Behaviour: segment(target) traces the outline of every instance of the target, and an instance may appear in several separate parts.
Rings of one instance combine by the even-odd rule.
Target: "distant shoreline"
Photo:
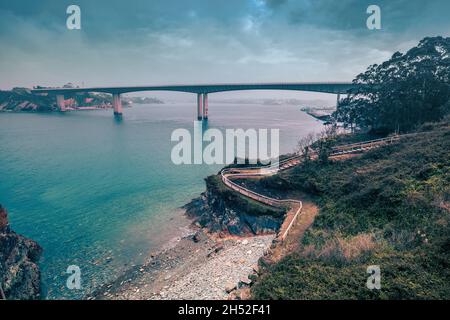
[[[305,107],[307,108],[301,108],[301,110],[310,116],[318,120],[325,122],[331,122],[332,118],[332,113],[336,110],[333,108],[311,108]]]

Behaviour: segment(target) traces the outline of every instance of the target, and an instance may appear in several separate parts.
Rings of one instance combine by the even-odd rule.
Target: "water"
[[[124,110],[123,122],[114,120],[111,110],[85,111],[62,114],[18,114],[0,113],[0,203],[9,210],[11,226],[15,231],[35,240],[45,249],[41,263],[43,282],[47,299],[80,298],[98,285],[114,278],[132,265],[141,263],[154,251],[176,234],[186,223],[179,208],[204,191],[204,178],[218,171],[221,166],[193,165],[175,166],[170,159],[171,149],[176,144],[170,141],[171,132],[179,127],[193,131],[193,121],[196,116],[195,106],[188,104],[167,104],[163,105],[143,105]],[[300,107],[284,106],[239,105],[211,103],[209,127],[223,130],[227,128],[280,128],[280,152],[284,153],[293,151],[299,138],[310,132],[318,132],[322,127],[321,123],[300,111]],[[70,290],[65,287],[68,265],[78,265],[82,272],[82,290]]]

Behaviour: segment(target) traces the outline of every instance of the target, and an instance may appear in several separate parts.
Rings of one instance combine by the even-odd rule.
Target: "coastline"
[[[238,237],[219,235],[191,224],[190,231],[167,242],[158,252],[151,254],[144,264],[133,266],[116,279],[99,287],[92,293],[86,296],[86,300],[136,300],[189,299],[200,300],[241,298],[240,293],[237,289],[247,287],[251,282],[252,275],[257,275],[259,259],[268,253],[276,234],[270,234]]]

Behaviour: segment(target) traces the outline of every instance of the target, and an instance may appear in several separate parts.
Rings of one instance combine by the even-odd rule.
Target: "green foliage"
[[[450,296],[450,287],[447,280],[450,275],[448,262],[449,255],[440,253],[437,257],[433,255],[437,252],[409,252],[378,252],[365,255],[357,260],[345,262],[328,259],[307,259],[295,254],[289,256],[268,270],[252,289],[253,296],[257,299],[281,299],[285,300],[300,299],[446,299]],[[367,277],[366,268],[370,265],[381,265],[381,279],[382,290],[369,290],[366,286]]]
[[[10,91],[0,91],[0,110],[9,111],[31,111],[48,112],[52,111],[56,109],[55,98],[53,97],[36,95],[32,94],[30,90],[25,88],[15,88]]]
[[[449,121],[425,125],[421,128],[427,131],[402,140],[396,144],[373,150],[362,155],[345,161],[322,163],[315,161],[306,166],[296,168],[265,180],[263,184],[276,186],[283,185],[286,190],[299,190],[311,194],[320,206],[320,212],[313,225],[304,236],[301,246],[313,248],[313,255],[302,252],[289,256],[269,269],[253,287],[253,296],[258,299],[417,299],[450,299],[450,285],[448,281],[450,274],[450,217],[449,213],[450,191],[450,130]],[[326,256],[319,254],[330,240],[337,237],[348,239],[363,234],[374,234],[376,247],[352,259],[344,258],[337,253]],[[382,290],[368,290],[364,284],[367,278],[366,269],[368,265],[380,265],[382,272]]]
[[[248,198],[228,188],[222,181],[220,175],[212,175],[214,176],[209,176],[205,179],[206,181],[207,189],[219,197],[225,202],[227,207],[241,211],[246,213],[250,215],[259,216],[259,215],[266,216],[282,217],[286,212],[286,210],[279,208],[275,208],[261,203]]]
[[[353,83],[362,85],[339,105],[334,117],[337,121],[342,122],[347,127],[368,128],[380,132],[408,131],[425,122],[436,121],[440,120],[450,110],[450,38],[434,37],[423,39],[418,45],[404,54],[398,52],[393,55],[391,59],[379,65],[372,65],[363,73],[357,76]]]

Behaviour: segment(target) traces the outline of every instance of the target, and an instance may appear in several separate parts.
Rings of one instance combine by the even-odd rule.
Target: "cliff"
[[[37,264],[43,249],[35,242],[22,236],[17,234],[10,229],[7,216],[7,212],[0,204],[0,287],[8,300],[31,300],[40,298],[40,272]],[[2,295],[0,289],[0,300]]]
[[[232,191],[225,186],[220,179],[220,176],[211,176],[206,179],[206,191],[199,198],[195,199],[185,207],[188,216],[193,217],[196,224],[206,228],[212,232],[219,232],[234,235],[243,235],[252,234],[257,235],[277,232],[280,227],[284,219],[285,211],[267,206],[246,198]]]

